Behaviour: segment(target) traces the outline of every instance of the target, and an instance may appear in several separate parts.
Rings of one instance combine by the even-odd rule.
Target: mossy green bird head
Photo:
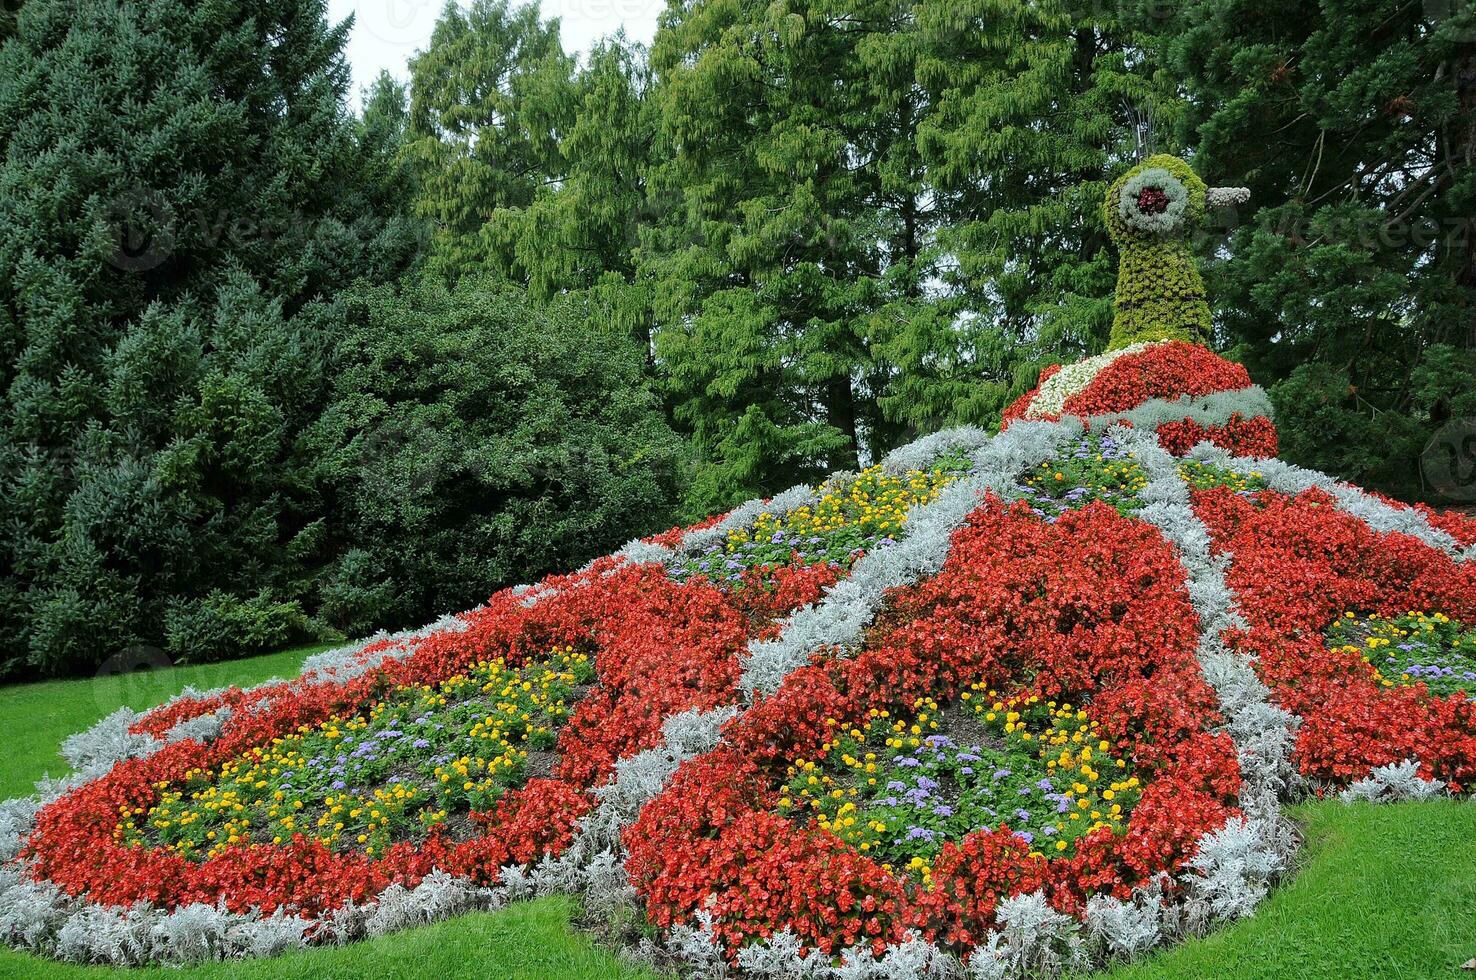
[[[1121,252],[1114,321],[1108,349],[1119,349],[1136,343],[1173,339],[1205,344],[1210,335],[1211,319],[1202,281],[1189,248],[1190,236],[1212,209],[1243,203],[1250,198],[1246,188],[1209,188],[1180,157],[1156,154],[1125,173],[1109,187],[1102,211],[1110,236]]]

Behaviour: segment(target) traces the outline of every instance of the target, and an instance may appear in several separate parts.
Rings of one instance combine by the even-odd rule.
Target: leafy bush
[[[267,590],[245,599],[215,589],[202,599],[177,602],[170,607],[165,620],[165,646],[176,662],[196,663],[226,659],[279,648],[305,636],[309,630],[309,623],[297,601],[276,601]]]
[[[332,518],[329,535],[354,546],[342,552],[320,592],[324,620],[348,632],[391,623],[407,623],[480,602],[496,589],[581,563],[662,525],[672,512],[680,447],[644,380],[642,352],[625,337],[591,331],[574,301],[536,309],[519,294],[499,293],[482,284],[464,283],[453,289],[425,278],[394,286],[365,286],[340,302],[347,324],[337,346],[334,399],[310,437]]]

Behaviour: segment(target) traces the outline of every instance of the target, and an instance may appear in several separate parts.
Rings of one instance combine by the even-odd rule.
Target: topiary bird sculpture
[[[1175,339],[1201,344],[1208,341],[1211,329],[1211,317],[1204,286],[1189,245],[1189,235],[1211,209],[1248,202],[1248,188],[1208,188],[1188,164],[1174,155],[1154,155],[1125,173],[1109,187],[1104,203],[1104,216],[1110,237],[1121,251],[1109,351],[1142,342]]]

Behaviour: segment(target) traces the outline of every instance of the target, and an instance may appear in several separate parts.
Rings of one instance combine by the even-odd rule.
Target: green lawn
[[[1179,980],[1183,978],[1231,978],[1235,980],[1460,977],[1459,965],[1476,956],[1476,804],[1442,802],[1381,807],[1310,804],[1292,809],[1309,838],[1298,875],[1271,897],[1254,918],[1101,976],[1099,980]],[[651,974],[631,969],[569,928],[572,900],[548,898],[495,913],[470,915],[345,948],[317,949],[267,961],[211,965],[203,968],[121,971],[60,965],[0,948],[0,977],[270,978],[433,977],[463,974],[511,978],[650,979]],[[65,769],[55,751],[61,740],[124,704],[140,709],[159,703],[187,683],[203,688],[293,675],[312,647],[229,663],[176,668],[143,675],[33,684],[0,689],[0,743],[6,746],[6,763],[0,773],[0,799],[24,793],[41,773]]]
[[[295,677],[307,655],[329,648],[319,644],[236,661],[110,675],[84,679],[39,682],[0,689],[0,745],[5,745],[5,760],[0,772],[0,800],[30,794],[35,780],[48,773],[55,776],[64,774],[68,768],[57,752],[63,739],[82,730],[124,705],[137,711],[156,706],[190,685],[202,690],[234,684],[251,685],[275,677]]]
[[[1389,980],[1471,976],[1458,968],[1476,955],[1476,804],[1445,801],[1388,805],[1317,803],[1292,808],[1291,814],[1303,824],[1307,839],[1297,876],[1274,892],[1251,919],[1108,973],[1100,980],[1192,980],[1196,978],[1234,978],[1238,980],[1299,980],[1303,978],[1379,978]]]

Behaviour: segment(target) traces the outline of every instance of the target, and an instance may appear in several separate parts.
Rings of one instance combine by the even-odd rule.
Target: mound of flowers
[[[1054,420],[1069,415],[1084,419],[1127,421],[1155,430],[1163,447],[1175,455],[1183,455],[1204,440],[1242,456],[1275,457],[1279,445],[1267,398],[1252,382],[1244,367],[1224,359],[1201,346],[1174,339],[1134,343],[1065,367],[1051,366],[1042,371],[1037,387],[1016,400],[1003,413],[1004,426],[1023,419]]]
[[[265,955],[313,943],[344,942],[542,892],[577,892],[613,922],[645,924],[638,947],[691,962],[704,975],[1008,977],[1085,967],[1249,913],[1288,865],[1295,842],[1279,806],[1308,792],[1376,800],[1476,791],[1476,521],[1390,501],[1271,458],[1275,433],[1242,369],[1180,339],[1132,344],[1083,368],[1048,374],[995,437],[969,428],[925,437],[873,466],[637,541],[578,572],[495,594],[483,606],[409,633],[381,636],[312,658],[299,678],[246,689],[186,693],[143,716],[121,711],[64,747],[78,774],[0,807],[0,939],[67,960],[121,964]]]
[[[669,720],[725,716],[739,699],[739,656],[749,643],[771,636],[790,611],[818,601],[866,551],[905,539],[909,507],[930,500],[967,470],[967,456],[942,452],[928,469],[868,472],[791,493],[795,506],[749,505],[750,512],[667,533],[574,574],[494,595],[487,605],[414,635],[380,638],[322,658],[295,681],[184,696],[111,732],[123,757],[86,766],[89,776],[44,805],[23,807],[24,833],[0,849],[8,874],[44,884],[46,900],[37,910],[11,909],[5,902],[35,899],[25,883],[0,878],[0,930],[8,940],[75,958],[120,962],[230,954],[229,943],[185,951],[162,935],[141,943],[128,936],[171,928],[191,908],[218,911],[220,928],[259,936],[265,923],[290,945],[344,936],[340,916],[398,889],[419,889],[452,874],[462,889],[497,885],[506,869],[559,858],[573,841],[622,761],[664,751]],[[89,939],[53,925],[101,914],[117,933]],[[738,557],[719,575],[703,567],[714,549]],[[792,547],[777,547],[781,526],[797,537]],[[41,921],[24,923],[10,913],[32,911]]]

